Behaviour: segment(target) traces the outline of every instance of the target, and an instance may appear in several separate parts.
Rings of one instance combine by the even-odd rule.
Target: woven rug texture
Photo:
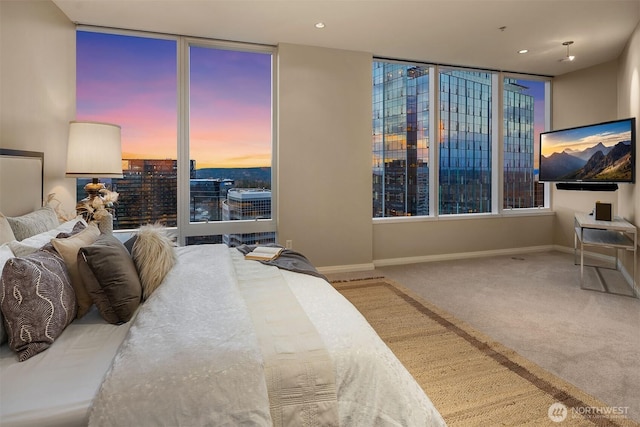
[[[358,309],[421,386],[450,426],[640,426],[624,416],[624,408],[611,408],[575,387],[520,356],[515,352],[477,331],[387,278],[368,279],[333,282],[332,285]]]

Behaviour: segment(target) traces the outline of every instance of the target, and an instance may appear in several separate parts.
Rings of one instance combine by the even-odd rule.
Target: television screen
[[[618,120],[566,129],[545,132],[540,134],[540,145],[539,180],[557,182],[632,183],[635,178],[635,118]]]

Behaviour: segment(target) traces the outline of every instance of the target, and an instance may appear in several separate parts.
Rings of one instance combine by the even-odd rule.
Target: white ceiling
[[[640,0],[52,0],[72,21],[82,24],[266,44],[290,43],[369,52],[375,56],[554,76],[612,60],[619,56],[640,20]],[[559,62],[566,54],[565,41],[575,41],[569,50],[577,58],[572,62]],[[319,20],[327,26],[320,31],[313,26]],[[519,49],[529,49],[529,54],[518,54]]]

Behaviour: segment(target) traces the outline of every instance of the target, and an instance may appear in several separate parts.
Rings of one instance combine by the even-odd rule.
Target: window
[[[539,132],[545,128],[545,113],[548,109],[546,91],[550,82],[542,80],[518,80],[514,77],[504,77],[502,83],[497,79],[502,73],[385,61],[373,61],[373,217],[437,216],[476,213],[491,213],[510,209],[544,207],[544,185],[537,182],[537,140]],[[499,140],[499,110],[503,115],[502,144]],[[504,157],[503,175],[499,174],[499,154]],[[434,115],[429,107],[432,103],[438,106]],[[504,199],[501,205],[497,201],[501,193]],[[504,95],[499,97],[499,85]]]
[[[429,67],[382,62],[374,62],[373,69],[373,217],[428,215],[429,209]]]
[[[159,221],[168,227],[178,227],[180,243],[226,243],[231,244],[275,242],[275,223],[271,200],[275,190],[272,180],[273,137],[272,114],[274,86],[273,49],[234,43],[223,43],[183,37],[148,37],[135,33],[118,34],[79,30],[77,34],[77,116],[79,120],[91,120],[115,123],[122,126],[123,178],[111,180],[111,187],[120,194],[114,220],[114,230],[134,229],[144,224]],[[85,194],[80,188],[78,198]]]
[[[545,93],[548,82],[541,80],[527,80],[505,77],[503,81],[503,140],[504,172],[503,209],[534,208],[544,206],[544,184],[539,182],[537,177],[539,158],[538,148],[539,134],[546,129],[545,122],[546,100]]]
[[[491,212],[492,188],[492,125],[491,121],[492,97],[492,78],[491,73],[450,69],[444,69],[439,72],[442,90],[439,96],[443,107],[440,114],[439,175],[439,206],[438,215],[469,213],[482,213]],[[461,106],[469,102],[475,107],[463,113]],[[463,125],[468,122],[475,123],[473,130],[469,130]],[[458,93],[467,93],[466,100],[461,102]]]
[[[190,203],[190,224],[222,221],[263,220],[272,218],[272,191],[271,187],[272,143],[272,55],[270,50],[264,52],[232,50],[211,44],[191,43],[189,47],[189,152],[191,174],[189,191]],[[232,245],[275,242],[275,230],[269,232],[251,233],[230,233],[222,235],[222,242]],[[187,242],[203,241],[201,237],[192,237]],[[210,241],[219,242],[217,238],[212,236]]]
[[[135,229],[142,225],[158,221],[169,227],[177,227],[177,183],[176,179],[177,157],[177,101],[176,92],[177,48],[175,40],[83,31],[77,31],[77,119],[113,123],[122,126],[123,178],[110,180],[112,189],[119,193],[119,201],[114,217],[114,229]],[[86,195],[82,188],[89,180],[78,180],[78,199]]]

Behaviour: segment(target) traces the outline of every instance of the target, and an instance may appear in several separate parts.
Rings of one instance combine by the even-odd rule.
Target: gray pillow
[[[19,361],[23,361],[47,349],[76,316],[76,305],[75,296],[64,261],[54,250],[39,250],[27,256],[8,259],[4,267],[0,282],[0,306],[3,315],[10,348],[18,354]]]
[[[27,214],[17,217],[6,217],[7,220],[12,230],[16,240],[20,241],[35,235],[54,229],[60,225],[60,223],[54,210],[49,207],[44,207]]]
[[[104,319],[110,323],[117,324],[128,322],[136,311],[141,301],[142,289],[136,269],[130,254],[121,242],[115,236],[103,234],[91,245],[83,247],[78,251],[78,268],[86,289]]]

